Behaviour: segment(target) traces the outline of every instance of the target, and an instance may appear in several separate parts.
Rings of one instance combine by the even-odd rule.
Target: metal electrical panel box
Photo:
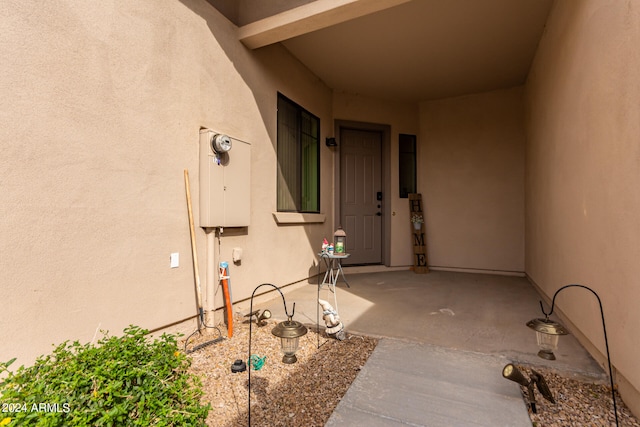
[[[250,173],[251,159],[250,144],[207,129],[201,129],[200,134],[200,168],[199,172],[200,182],[200,227],[242,227],[249,226],[250,218]]]

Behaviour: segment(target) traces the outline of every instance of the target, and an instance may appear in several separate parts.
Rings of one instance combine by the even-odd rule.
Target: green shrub
[[[8,368],[16,359],[0,364],[0,395],[0,426],[34,425],[41,426],[202,426],[211,406],[199,403],[202,392],[200,380],[187,372],[190,362],[184,353],[178,351],[176,337],[165,334],[153,341],[147,340],[148,331],[135,326],[125,328],[123,337],[110,337],[106,334],[96,345],[64,342],[57,347],[51,355],[40,356],[31,368],[22,366],[12,373]]]

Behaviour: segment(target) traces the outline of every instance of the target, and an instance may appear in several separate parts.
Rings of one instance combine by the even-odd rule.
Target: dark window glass
[[[416,193],[416,135],[399,134],[399,190],[400,198],[408,198],[408,194],[412,193]]]
[[[319,199],[320,191],[319,164],[320,119],[282,95],[278,93],[277,130],[277,156],[278,160],[277,193],[277,211],[308,212],[320,212]]]

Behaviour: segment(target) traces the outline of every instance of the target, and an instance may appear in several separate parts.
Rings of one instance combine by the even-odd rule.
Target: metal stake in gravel
[[[566,329],[559,323],[549,320],[549,317],[553,312],[555,305],[556,296],[563,290],[570,287],[577,287],[585,289],[594,294],[599,304],[604,334],[610,381],[611,392],[613,404],[613,409],[615,417],[616,426],[620,426],[619,425],[615,394],[615,390],[607,335],[603,309],[602,303],[600,298],[596,292],[590,288],[586,286],[578,284],[569,284],[558,289],[555,293],[552,299],[552,303],[550,312],[546,314],[541,300],[540,305],[542,312],[545,316],[545,319],[534,319],[528,322],[527,325],[538,332],[550,334],[549,328],[553,329],[553,333],[556,337],[559,333],[556,331],[566,331]],[[543,348],[541,346],[541,352],[544,354]],[[540,357],[547,358],[542,355],[539,352]]]
[[[292,320],[295,310],[295,301],[293,304],[292,314],[288,314],[285,298],[280,288],[272,284],[265,283],[256,287],[252,293],[250,303],[250,313],[253,313],[253,299],[256,292],[261,286],[270,286],[277,290],[281,295],[286,316],[288,320],[277,325],[273,330],[280,328],[279,335],[274,332],[275,335],[281,338],[282,342],[282,347],[285,354],[284,363],[295,363],[295,352],[297,349],[297,344],[299,337],[307,334],[307,329],[300,323]],[[251,366],[248,370],[248,426],[251,427]],[[249,325],[249,344],[248,361],[252,358],[251,349],[252,323],[250,320]],[[295,340],[295,348],[287,341]]]

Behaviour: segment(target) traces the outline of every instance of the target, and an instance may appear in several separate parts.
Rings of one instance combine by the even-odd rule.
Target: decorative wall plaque
[[[412,193],[408,195],[410,207],[410,220],[414,258],[414,273],[428,273],[426,245],[424,229],[424,217],[422,205],[422,198],[420,193]]]

